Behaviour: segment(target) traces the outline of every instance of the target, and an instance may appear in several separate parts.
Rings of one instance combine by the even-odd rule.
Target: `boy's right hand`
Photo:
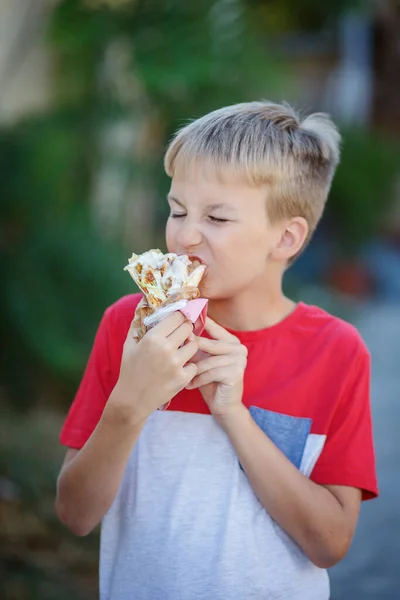
[[[138,423],[144,420],[153,412],[169,401],[191,381],[197,372],[197,365],[192,363],[186,364],[196,354],[198,347],[195,338],[191,336],[194,326],[179,312],[175,312],[153,328],[137,343],[130,328],[124,344],[119,378],[113,394],[113,400],[125,409],[128,409],[133,420]]]

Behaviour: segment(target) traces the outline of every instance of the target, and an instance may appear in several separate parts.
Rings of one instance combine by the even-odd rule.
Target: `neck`
[[[284,296],[281,285],[271,286],[259,286],[264,289],[257,289],[247,290],[230,298],[222,299],[209,299],[208,313],[211,318],[222,326],[235,331],[253,331],[272,326],[278,323],[288,316],[294,309],[296,305],[293,301]]]

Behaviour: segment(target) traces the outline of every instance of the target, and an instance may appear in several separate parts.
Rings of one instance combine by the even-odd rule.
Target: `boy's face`
[[[273,227],[268,221],[266,206],[266,190],[253,188],[244,183],[222,183],[216,179],[206,178],[198,172],[191,176],[174,177],[172,183],[168,199],[171,211],[166,228],[166,239],[168,251],[198,258],[209,267],[201,285],[201,294],[208,299],[227,299],[246,291],[263,291],[268,283],[268,273],[271,253],[278,244],[282,236],[282,225]]]

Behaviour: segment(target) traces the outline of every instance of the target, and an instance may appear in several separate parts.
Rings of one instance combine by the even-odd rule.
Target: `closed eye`
[[[228,219],[217,218],[213,216],[209,216],[209,220],[214,223],[224,223],[228,222]]]
[[[215,217],[210,215],[208,218],[212,223],[224,223],[228,222],[228,219],[224,219]],[[170,216],[172,218],[182,218],[186,216],[186,214],[184,213],[171,213]]]

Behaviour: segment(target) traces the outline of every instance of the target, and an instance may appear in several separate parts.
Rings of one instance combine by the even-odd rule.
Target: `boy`
[[[169,316],[136,344],[128,330],[141,295],[126,296],[105,311],[82,382],[63,429],[60,440],[68,449],[58,482],[56,508],[61,519],[78,535],[86,535],[102,520],[100,563],[100,593],[102,600],[224,600],[255,599],[326,600],[330,597],[327,570],[345,556],[354,534],[361,500],[377,496],[369,397],[369,354],[355,328],[318,308],[291,301],[282,294],[282,274],[307,243],[320,219],[339,157],[339,133],[326,115],[314,114],[301,121],[290,107],[255,101],[224,108],[186,125],[177,135],[166,152],[165,169],[173,179],[168,199],[171,210],[166,229],[167,250],[197,258],[208,267],[200,291],[210,302],[205,336],[194,337],[191,326],[179,312]],[[167,412],[156,409],[172,399]]]

